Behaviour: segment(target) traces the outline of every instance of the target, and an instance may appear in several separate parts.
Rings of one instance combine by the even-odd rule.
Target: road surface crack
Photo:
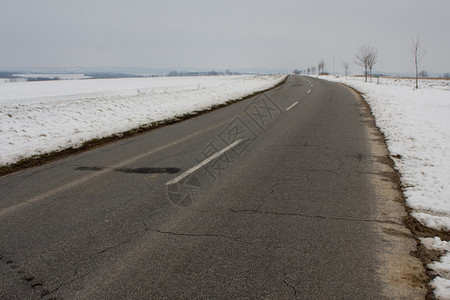
[[[357,222],[370,222],[377,223],[392,224],[401,226],[403,224],[388,220],[368,219],[344,218],[346,217],[330,217],[319,215],[311,215],[296,213],[291,213],[271,211],[263,211],[256,209],[247,209],[237,210],[229,208],[233,213],[252,213],[272,215],[281,216],[294,216],[308,218],[314,218],[326,220],[344,221]]]
[[[267,201],[270,197],[275,191],[275,189],[281,185],[280,182],[282,180],[280,180],[282,172],[281,172],[274,178],[278,178],[277,179],[269,188],[269,192],[265,198],[259,203],[256,209],[256,210],[260,210],[260,209]]]
[[[96,256],[101,255],[107,252],[120,247],[128,243],[135,238],[140,236],[149,230],[148,225],[143,221],[140,222],[143,224],[143,229],[137,230],[130,233],[126,239],[120,242],[102,249],[89,255],[89,256],[83,259],[80,259],[77,263],[72,265],[71,268],[75,268],[70,278],[61,283],[55,288],[52,290],[47,292],[44,296],[48,296],[56,292],[64,286],[70,285],[79,280],[89,275],[88,273],[83,274],[79,272],[79,268],[86,262],[92,260]]]
[[[286,276],[283,279],[283,283],[289,288],[293,290],[294,296],[297,296],[298,292],[296,288],[293,284],[289,283],[288,280],[291,281],[292,279],[291,280],[285,272],[284,276]]]
[[[177,236],[197,237],[207,237],[222,238],[232,240],[240,243],[244,243],[249,244],[248,242],[244,241],[241,240],[234,237],[220,234],[210,233],[201,233],[197,234],[193,233],[184,233],[168,231],[164,231],[156,229],[153,229],[149,231],[151,231],[163,234],[167,234]]]

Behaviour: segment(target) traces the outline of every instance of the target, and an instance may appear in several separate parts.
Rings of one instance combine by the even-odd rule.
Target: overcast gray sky
[[[357,46],[368,43],[379,49],[379,61],[375,66],[376,70],[388,72],[413,72],[413,66],[409,59],[409,48],[412,36],[419,34],[429,50],[420,67],[430,73],[450,72],[450,0],[359,0],[355,1],[319,0],[302,1],[232,0],[225,1],[205,0],[196,1],[104,0],[0,0],[0,68],[23,67],[91,67],[120,66],[167,68],[184,66],[217,69],[259,67],[287,69],[304,68],[317,64],[320,59],[324,59],[327,71],[332,71],[334,55],[336,71],[342,71],[342,62],[346,60],[352,63],[351,72],[361,70],[353,62]]]

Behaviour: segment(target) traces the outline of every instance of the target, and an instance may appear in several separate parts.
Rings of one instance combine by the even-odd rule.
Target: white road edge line
[[[235,141],[235,142],[224,148],[210,157],[201,162],[195,166],[176,177],[165,184],[168,185],[175,184],[181,180],[199,169],[210,162],[223,154],[227,151],[231,149],[236,146],[243,141],[243,139],[239,139]]]
[[[299,103],[298,102],[298,101],[292,104],[292,105],[287,108],[286,107],[286,111],[290,110],[292,108]]]
[[[308,95],[311,91],[311,89],[307,91],[307,93]]]

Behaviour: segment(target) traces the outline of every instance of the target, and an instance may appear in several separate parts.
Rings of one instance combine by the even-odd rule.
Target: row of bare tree
[[[295,74],[305,74],[309,75],[312,74],[316,74],[316,66],[311,66],[313,67],[309,67],[305,70],[299,70],[297,69],[292,72]],[[318,63],[317,67],[318,73],[319,75],[324,74],[326,74],[324,70],[325,70],[325,62],[322,58]]]
[[[364,67],[365,79],[366,83],[369,75],[372,82],[372,73],[373,67],[377,61],[378,57],[378,50],[369,44],[358,47],[356,55],[355,63],[363,67]],[[412,42],[410,47],[410,51],[412,56],[412,61],[414,62],[416,74],[416,83],[415,88],[418,89],[418,84],[419,70],[418,65],[419,63],[427,52],[423,44],[420,39],[420,35],[415,38],[412,38]],[[343,65],[347,78],[347,74],[349,67],[349,63],[344,61]]]
[[[363,67],[364,71],[365,81],[367,82],[369,76],[372,82],[372,73],[374,65],[377,63],[378,57],[378,49],[368,44],[359,47],[355,56],[355,63]],[[414,62],[416,74],[416,81],[415,86],[417,90],[418,87],[418,79],[419,75],[425,77],[426,73],[425,71],[419,72],[418,64],[422,59],[427,52],[419,36],[413,38],[410,47],[410,52],[412,56],[412,61]],[[318,74],[325,74],[325,63],[322,58],[317,65]],[[316,65],[308,68],[304,71],[295,70],[294,73],[298,73],[315,74],[316,72]],[[346,79],[350,68],[350,63],[344,60],[343,65],[345,72]]]

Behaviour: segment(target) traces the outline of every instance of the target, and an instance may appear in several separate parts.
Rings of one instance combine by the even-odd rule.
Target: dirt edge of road
[[[285,78],[275,85],[267,89],[253,93],[242,98],[230,100],[224,103],[212,106],[204,110],[191,112],[183,115],[175,116],[171,118],[142,125],[139,127],[134,129],[109,136],[84,142],[81,146],[75,148],[71,147],[56,151],[23,159],[15,163],[3,166],[0,166],[0,177],[5,175],[25,169],[41,165],[76,154],[97,148],[117,141],[123,139],[146,133],[152,130],[183,121],[215,110],[250,98],[276,88],[285,83],[289,76],[287,74]]]
[[[344,85],[352,91],[359,102],[361,118],[368,128],[373,164],[373,184],[376,196],[377,218],[377,229],[383,241],[379,246],[380,262],[378,273],[384,284],[385,288],[384,293],[387,298],[428,299],[435,299],[432,288],[429,283],[433,277],[427,266],[431,259],[435,259],[438,254],[424,248],[419,239],[431,231],[418,223],[410,214],[411,210],[407,205],[401,180],[401,175],[396,168],[388,150],[385,137],[382,131],[376,126],[376,122],[370,107],[360,92],[351,87]]]

